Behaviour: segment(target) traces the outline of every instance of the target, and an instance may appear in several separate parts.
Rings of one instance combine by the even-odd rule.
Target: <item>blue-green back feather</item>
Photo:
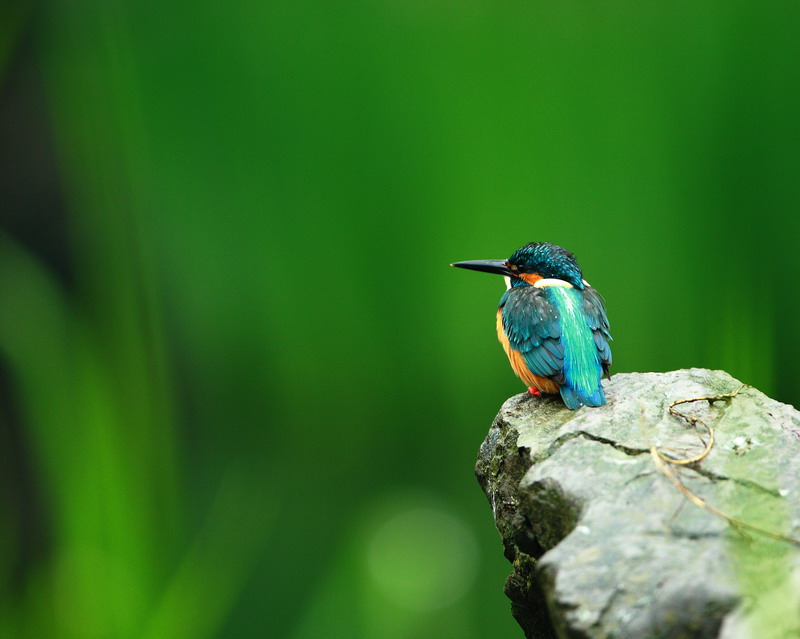
[[[545,289],[547,295],[559,312],[561,328],[561,341],[564,348],[564,369],[565,383],[560,386],[561,394],[568,407],[574,409],[582,405],[597,406],[605,403],[605,396],[600,382],[602,371],[601,361],[590,324],[584,312],[584,300],[581,292],[575,289],[558,286],[552,286]]]

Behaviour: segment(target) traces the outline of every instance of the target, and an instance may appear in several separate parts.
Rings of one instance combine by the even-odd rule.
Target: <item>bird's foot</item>
[[[540,396],[541,394],[540,390],[538,388],[531,386],[533,387],[528,387],[528,391],[531,395],[536,396]]]

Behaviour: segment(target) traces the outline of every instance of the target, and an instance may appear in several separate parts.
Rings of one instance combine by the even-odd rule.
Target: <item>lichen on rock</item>
[[[732,527],[727,520],[689,502],[653,461],[651,446],[678,458],[689,458],[704,448],[703,434],[668,413],[669,404],[675,400],[729,393],[742,385],[723,371],[695,369],[664,373],[618,374],[605,384],[608,405],[569,412],[557,398],[514,396],[503,405],[480,449],[476,473],[490,503],[512,570],[504,590],[511,600],[513,614],[529,638],[574,637],[718,637],[737,639],[781,631],[799,637],[798,593],[790,586],[800,563],[800,551],[796,546]],[[716,439],[710,452],[702,461],[675,469],[688,492],[730,516],[789,537],[800,538],[800,413],[747,386],[729,402],[695,402],[687,411],[715,428]],[[776,627],[774,610],[784,610]],[[772,622],[765,619],[767,599]]]

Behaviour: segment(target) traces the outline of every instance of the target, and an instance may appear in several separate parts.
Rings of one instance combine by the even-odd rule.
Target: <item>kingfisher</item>
[[[507,289],[500,299],[496,322],[497,334],[514,372],[527,386],[532,395],[560,393],[565,405],[572,411],[584,406],[598,407],[607,403],[600,379],[608,376],[612,358],[609,342],[611,337],[603,298],[586,281],[574,255],[566,249],[548,242],[534,242],[521,247],[506,260],[484,260],[455,262],[452,266],[503,275]]]

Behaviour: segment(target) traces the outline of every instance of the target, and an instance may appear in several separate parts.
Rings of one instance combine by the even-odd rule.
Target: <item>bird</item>
[[[603,376],[609,378],[612,356],[609,343],[612,339],[603,298],[584,278],[575,256],[570,251],[549,242],[534,242],[522,246],[506,260],[480,260],[456,262],[450,266],[503,275],[507,289],[500,299],[496,321],[497,334],[515,374],[526,384],[530,395],[559,394],[569,409],[576,410],[583,406],[598,407],[607,403],[601,380]]]

